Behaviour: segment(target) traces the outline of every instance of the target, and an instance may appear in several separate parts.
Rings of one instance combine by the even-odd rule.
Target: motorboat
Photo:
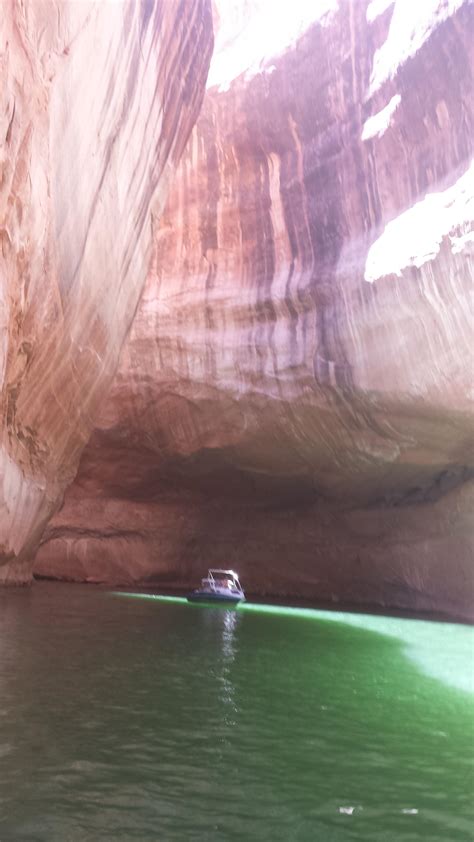
[[[197,589],[193,590],[187,597],[188,601],[193,602],[215,602],[236,604],[245,600],[245,596],[239,580],[238,574],[232,570],[214,569],[209,569],[207,576],[201,580],[201,586]]]

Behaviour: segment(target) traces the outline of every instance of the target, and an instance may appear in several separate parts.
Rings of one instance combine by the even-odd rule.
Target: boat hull
[[[187,600],[190,602],[211,603],[230,604],[235,605],[241,602],[245,601],[245,597],[231,594],[227,595],[223,595],[203,592],[201,591],[196,591],[187,595]]]

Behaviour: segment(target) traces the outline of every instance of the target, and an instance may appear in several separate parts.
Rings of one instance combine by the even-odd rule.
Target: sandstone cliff
[[[136,308],[149,263],[153,219],[157,218],[164,203],[168,182],[199,112],[212,48],[212,23],[208,1],[126,0],[116,3],[3,0],[0,24],[0,280],[1,316],[0,379],[2,385],[0,424],[0,581],[19,581],[30,578],[32,555],[46,523],[75,474],[81,451],[91,432],[98,404],[116,369],[120,350]]]
[[[163,218],[155,233],[154,262],[113,387],[64,507],[51,524],[37,559],[39,573],[110,581],[157,580],[190,584],[210,562],[236,566],[249,590],[469,613],[472,605],[473,327],[470,303],[472,272],[472,155],[471,3],[453,0],[410,5],[403,1],[293,3],[290,21],[279,20],[272,3],[219,4],[220,28],[202,113],[183,156]]]

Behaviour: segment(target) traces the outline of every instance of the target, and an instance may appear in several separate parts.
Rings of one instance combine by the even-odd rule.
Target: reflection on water
[[[391,617],[309,609],[298,609],[280,606],[251,604],[247,603],[243,608],[250,612],[276,614],[280,616],[299,617],[311,620],[341,623],[394,638],[403,643],[408,656],[428,674],[442,681],[448,685],[474,694],[474,670],[465,667],[472,662],[474,650],[474,628],[453,623],[444,623]],[[432,643],[437,637],[444,642],[441,649]]]
[[[233,665],[238,651],[237,637],[238,627],[242,617],[233,609],[226,609],[218,607],[201,605],[192,607],[201,613],[200,620],[206,628],[210,630],[213,635],[213,641],[219,644],[214,656],[211,672],[217,695],[217,700],[220,704],[219,717],[224,727],[221,737],[224,741],[228,738],[227,729],[235,727],[237,710],[236,699],[236,690],[233,681]]]
[[[174,602],[118,599],[91,587],[41,585],[29,591],[0,594],[0,842],[116,842],[266,840],[388,842],[466,842],[472,838],[472,696],[432,676],[406,655],[409,639],[415,648],[414,626],[399,620],[359,617],[356,625],[348,615],[309,618],[305,615],[196,607]],[[422,624],[429,627],[431,647],[441,661],[457,652],[452,672],[472,670],[469,627]]]
[[[236,632],[240,618],[236,611],[230,610],[226,610],[223,614],[223,618],[222,649],[225,661],[230,662],[234,662],[236,651]]]
[[[232,666],[236,656],[236,633],[240,617],[235,611],[227,610],[221,614],[223,620],[222,631],[222,646],[221,673],[219,677],[221,687],[220,698],[223,704],[223,713],[225,724],[230,727],[236,726],[235,715],[237,711],[235,696],[235,687],[232,681]]]

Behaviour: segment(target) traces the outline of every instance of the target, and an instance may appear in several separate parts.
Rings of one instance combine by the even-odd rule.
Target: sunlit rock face
[[[473,326],[470,304],[472,261],[472,97],[469,53],[473,6],[460,0],[414,3],[381,1],[290,3],[291,21],[279,20],[283,4],[243,2],[218,4],[219,27],[203,110],[183,156],[164,216],[155,232],[153,265],[111,393],[63,508],[48,531],[36,565],[42,574],[115,581],[150,580],[188,584],[210,563],[236,566],[250,591],[470,614],[472,604]]]
[[[0,380],[2,388],[0,428],[0,582],[16,582],[30,578],[32,555],[45,524],[74,476],[82,448],[89,437],[99,402],[116,369],[120,350],[136,308],[149,265],[153,221],[157,219],[164,204],[168,183],[199,111],[204,92],[213,41],[210,5],[206,0],[185,0],[179,3],[157,0],[106,2],[43,0],[24,3],[6,0],[2,4],[0,26]]]

